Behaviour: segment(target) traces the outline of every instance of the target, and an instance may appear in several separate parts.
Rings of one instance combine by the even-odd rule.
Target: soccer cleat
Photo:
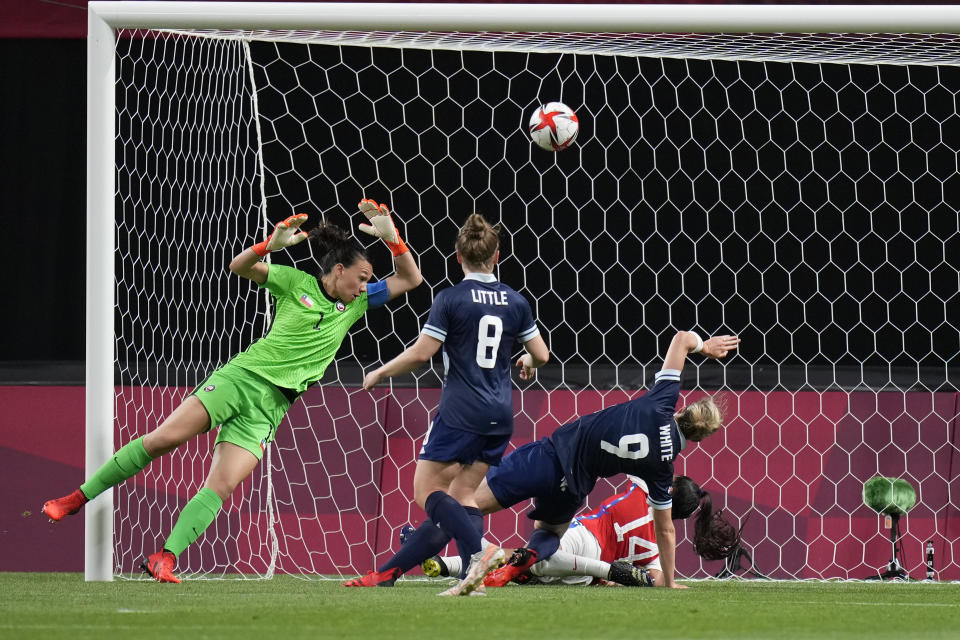
[[[405,525],[407,526],[402,527],[399,533],[399,537],[401,546],[405,545],[410,539],[417,529],[410,525]]]
[[[511,581],[526,573],[529,568],[537,562],[537,553],[531,549],[523,548],[516,548],[513,553],[505,565],[487,575],[483,582],[486,587],[502,587]]]
[[[477,588],[467,593],[453,592],[459,584],[437,595],[442,596],[465,595],[470,597],[481,596],[486,596],[486,592],[484,584],[480,584]]]
[[[625,561],[616,561],[611,563],[608,578],[609,580],[624,586],[637,587],[654,587],[653,580],[649,573],[646,569],[639,568]]]
[[[57,522],[69,515],[77,513],[88,500],[81,490],[79,489],[66,496],[45,502],[42,508],[42,512],[49,518],[51,522]]]
[[[159,582],[170,583],[181,583],[181,580],[174,575],[173,571],[176,561],[174,554],[168,551],[159,551],[149,556],[141,562],[141,569]]]
[[[394,567],[383,572],[369,571],[366,575],[344,582],[342,586],[347,587],[392,587],[401,574],[400,567]]]
[[[505,551],[496,545],[490,545],[485,549],[474,554],[471,558],[471,562],[465,578],[449,589],[437,595],[442,596],[465,596],[469,595],[483,585],[483,581],[488,574],[503,564],[506,558]]]
[[[532,583],[536,584],[536,581],[533,580],[533,576],[529,573],[523,573],[516,576],[511,581],[519,585],[524,585]]]
[[[434,556],[422,562],[420,566],[424,574],[429,577],[446,577],[450,576],[449,569],[446,564],[440,556]]]

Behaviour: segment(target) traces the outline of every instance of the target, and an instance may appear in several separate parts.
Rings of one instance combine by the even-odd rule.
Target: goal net
[[[886,570],[892,547],[882,517],[863,504],[863,483],[876,475],[906,479],[917,492],[917,503],[902,521],[902,564],[913,577],[923,577],[923,545],[934,542],[938,578],[960,579],[960,442],[958,380],[960,277],[960,114],[960,40],[950,34],[666,34],[367,31],[120,28],[114,44],[114,313],[100,319],[113,326],[113,448],[150,431],[210,372],[265,333],[272,317],[268,296],[226,270],[230,258],[294,212],[356,228],[356,203],[364,196],[389,203],[425,277],[424,286],[358,322],[322,381],[293,406],[254,476],[244,482],[203,537],[179,558],[178,569],[189,576],[352,575],[374,568],[399,547],[398,530],[425,517],[411,499],[416,452],[439,398],[442,362],[369,393],[359,388],[363,370],[394,356],[416,338],[434,295],[462,278],[452,245],[466,215],[478,211],[504,228],[499,277],[530,300],[553,357],[534,382],[515,384],[516,428],[511,447],[542,437],[569,420],[645,392],[676,329],[741,335],[741,350],[721,364],[691,357],[683,374],[682,403],[713,392],[726,404],[726,429],[680,456],[676,471],[694,477],[739,528],[754,569],[772,578],[862,578]],[[143,557],[159,548],[185,502],[203,485],[215,436],[199,437],[114,490],[112,574],[130,577]],[[532,146],[524,127],[535,106],[556,99],[576,109],[582,126],[575,146],[559,154]],[[692,552],[692,523],[678,523],[678,572],[699,579],[723,572],[724,562],[703,562]],[[506,545],[520,545],[531,530],[521,507],[488,517],[489,537]],[[270,258],[315,272],[314,257],[303,245]],[[369,242],[376,278],[388,276],[392,265],[387,248]],[[622,487],[623,477],[600,482],[589,507]]]

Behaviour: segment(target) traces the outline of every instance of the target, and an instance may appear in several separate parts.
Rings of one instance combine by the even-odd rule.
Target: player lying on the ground
[[[423,281],[417,263],[400,237],[387,207],[365,198],[358,205],[368,222],[360,225],[361,230],[384,240],[394,256],[395,274],[379,282],[370,281],[374,271],[366,251],[347,231],[325,221],[307,233],[299,229],[307,221],[307,214],[293,215],[277,225],[268,239],[238,253],[229,265],[230,271],[269,290],[275,303],[275,314],[269,332],[208,376],[155,430],[124,445],[72,494],[45,502],[42,511],[54,522],[79,511],[87,501],[142,471],[155,459],[219,425],[207,479],[197,494],[185,505],[162,548],[144,560],[141,568],[159,582],[181,582],[174,572],[176,557],[208,528],[234,490],[259,464],[265,445],[273,440],[278,426],[297,397],[323,376],[350,327],[368,311],[417,287]],[[261,261],[268,253],[293,246],[308,239],[319,262],[319,273],[309,273],[290,267]]]
[[[649,497],[665,587],[686,588],[674,581],[675,531],[672,523],[670,490],[673,482],[673,461],[689,441],[700,441],[722,427],[722,413],[711,397],[704,397],[677,412],[681,371],[688,354],[701,352],[707,357],[717,359],[724,357],[741,342],[736,336],[722,335],[703,341],[695,333],[679,331],[672,340],[661,371],[657,374],[653,388],[642,396],[582,417],[560,427],[550,436],[522,446],[503,458],[499,466],[491,467],[475,494],[478,508],[487,515],[531,498],[535,508],[527,516],[535,520],[535,529],[527,547],[540,561],[549,558],[559,547],[560,539],[585,501],[598,479],[623,473],[643,478],[650,490]],[[377,585],[388,586],[400,575],[440,552],[450,539],[428,518],[410,537],[409,541],[370,580]]]
[[[523,548],[514,550],[508,563],[486,577],[484,584],[489,587],[501,587],[512,581],[522,584],[530,583],[601,584],[609,582],[631,586],[663,586],[663,579],[646,485],[638,478],[628,476],[630,482],[627,489],[609,498],[593,511],[577,517],[562,537],[558,551],[548,559],[531,564],[531,552]],[[686,475],[674,478],[672,515],[674,520],[686,519],[699,507],[693,542],[696,553],[707,560],[723,559],[738,542],[738,533],[718,512],[714,512],[710,495]],[[422,562],[423,572],[430,577],[455,575],[461,566],[459,557],[435,557]]]

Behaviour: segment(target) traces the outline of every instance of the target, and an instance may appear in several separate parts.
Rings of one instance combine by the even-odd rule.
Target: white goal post
[[[593,401],[609,402],[642,388],[656,359],[656,343],[662,343],[666,330],[698,327],[698,331],[742,330],[724,323],[724,309],[740,309],[744,318],[772,316],[771,323],[747,327],[758,351],[745,350],[747,365],[736,375],[733,369],[696,367],[695,379],[686,380],[695,394],[705,389],[727,392],[731,419],[740,424],[717,449],[693,450],[690,463],[698,470],[719,469],[708,478],[694,477],[711,490],[749,484],[747,504],[754,500],[792,500],[803,491],[791,485],[813,486],[818,480],[805,476],[801,456],[827,455],[816,446],[823,442],[840,447],[868,448],[876,463],[871,469],[848,467],[825,493],[834,495],[833,503],[819,504],[812,496],[802,505],[814,518],[833,510],[837,522],[847,521],[847,529],[832,529],[793,522],[782,526],[795,534],[747,541],[774,556],[781,575],[797,577],[855,577],[855,570],[831,557],[797,564],[783,558],[799,544],[809,542],[813,553],[830,556],[831,546],[854,545],[854,520],[863,517],[848,498],[863,475],[891,475],[897,470],[908,476],[911,465],[927,470],[915,482],[932,478],[929,488],[919,488],[926,515],[939,542],[944,565],[960,570],[960,560],[954,556],[960,535],[938,523],[959,508],[948,496],[946,507],[935,503],[942,496],[956,495],[957,483],[940,465],[940,456],[957,452],[956,410],[939,408],[940,394],[957,392],[955,364],[957,334],[945,317],[957,309],[954,294],[944,293],[937,281],[957,282],[958,262],[949,252],[960,247],[955,197],[944,195],[958,185],[933,164],[935,159],[958,151],[945,125],[958,123],[957,107],[937,105],[922,97],[943,95],[958,101],[956,77],[929,80],[921,74],[899,84],[935,115],[912,114],[912,103],[900,107],[896,90],[886,91],[883,80],[833,89],[829,78],[804,83],[758,80],[746,90],[758,104],[764,92],[806,96],[831,90],[837,101],[867,101],[869,92],[881,93],[880,100],[895,103],[887,117],[863,118],[822,112],[811,100],[804,109],[816,116],[823,128],[838,127],[819,144],[801,145],[804,127],[814,127],[804,113],[791,111],[786,97],[781,112],[768,116],[756,107],[744,109],[732,102],[717,117],[705,99],[683,116],[681,126],[714,128],[709,142],[693,137],[638,148],[625,132],[612,132],[609,143],[586,116],[578,145],[611,158],[597,173],[595,181],[575,174],[569,187],[561,184],[578,157],[572,149],[555,158],[536,157],[516,169],[516,174],[552,183],[554,191],[597,190],[583,201],[565,193],[571,204],[553,207],[547,185],[528,195],[522,184],[509,193],[472,193],[463,199],[476,206],[534,201],[557,217],[557,226],[570,226],[569,240],[592,260],[582,272],[581,265],[562,263],[556,273],[552,264],[538,264],[534,253],[530,257],[532,272],[543,282],[553,280],[605,282],[605,278],[616,279],[611,290],[649,287],[633,283],[636,278],[654,283],[644,297],[637,293],[629,306],[639,319],[593,320],[593,310],[579,313],[604,295],[603,291],[586,294],[575,285],[563,296],[545,291],[526,293],[539,303],[538,318],[552,340],[575,345],[575,354],[557,360],[558,375],[542,374],[536,390],[547,394],[575,389],[597,391],[596,399],[579,401],[594,411]],[[904,5],[581,5],[245,2],[115,2],[93,0],[88,5],[87,150],[86,473],[96,471],[122,442],[114,442],[120,400],[117,389],[137,384],[138,376],[117,376],[119,351],[135,348],[118,342],[118,330],[129,315],[126,309],[118,310],[117,252],[135,261],[137,253],[132,241],[119,239],[118,211],[123,200],[149,199],[149,193],[130,196],[118,177],[119,153],[137,153],[141,148],[118,116],[118,31],[127,34],[149,31],[156,40],[181,37],[218,38],[234,41],[328,43],[335,46],[495,52],[532,52],[561,55],[590,55],[701,60],[753,61],[757,65],[792,63],[917,65],[935,69],[940,65],[954,69],[960,62],[960,41],[946,34],[960,34],[960,6]],[[431,165],[434,169],[456,167],[465,177],[472,160],[459,156],[466,147],[483,156],[484,134],[465,128],[449,133],[438,132],[431,140],[451,150],[445,158],[405,157],[394,149],[370,153],[374,177],[353,180],[362,185],[382,185],[384,200],[395,190],[417,191],[412,182],[379,180],[380,162],[404,165]],[[112,580],[117,572],[114,491],[109,491],[85,507],[85,578],[89,581]],[[305,197],[288,202],[278,193],[262,194],[266,177],[259,173],[242,184],[254,230],[239,228],[237,236],[251,238],[281,213],[267,207],[268,200],[282,204],[282,210],[308,203],[315,176],[303,176]],[[431,220],[397,207],[399,218],[419,233],[411,235],[411,243],[430,265],[442,265],[452,242],[427,250],[432,238],[449,237],[449,227],[469,211],[451,211],[449,219]],[[678,80],[664,64],[661,77],[642,84],[652,96],[663,86],[676,95],[675,104],[684,102],[683,88],[724,84],[719,93],[741,86],[740,69],[716,71],[723,81],[705,77],[708,69],[697,67]],[[745,132],[752,123],[768,126],[776,119],[793,119],[797,140],[782,144],[768,131],[764,142],[750,142],[748,152],[724,137],[723,123],[738,121]],[[791,192],[815,216],[831,217],[830,209],[846,213],[849,207],[843,186],[847,185],[858,205],[855,223],[842,220],[835,235],[819,227],[807,232],[792,204],[777,198]],[[892,169],[888,174],[874,168],[855,175],[845,165],[835,169],[841,149],[828,148],[831,135],[850,130],[858,163],[899,166],[913,160],[924,170]],[[238,57],[239,82],[262,82],[271,64],[282,67],[284,75],[297,76],[296,64],[282,65],[283,45],[279,43],[271,60],[248,64],[250,48],[219,55]],[[763,203],[751,203],[750,215],[760,230],[740,233],[729,190],[750,191],[758,182],[775,194]],[[498,211],[516,246],[536,246],[541,237],[564,241],[544,230],[537,218],[509,221]],[[692,195],[684,196],[672,178],[685,172],[682,168],[658,174],[655,166],[642,176],[632,161],[645,160],[684,163],[691,152],[703,166],[682,179]],[[657,97],[642,110],[634,104],[636,87],[619,88],[610,90],[614,109],[638,115],[636,124],[650,125],[643,115],[658,115]],[[907,230],[909,220],[888,221],[891,213],[873,200],[878,194],[893,201],[910,191],[905,202],[893,205],[896,211],[930,216],[925,229]],[[196,381],[196,374],[204,365],[222,363],[222,354],[216,353],[168,381],[162,372],[152,377],[158,387],[183,388]],[[904,120],[906,135],[921,138],[936,129],[944,139],[918,144],[888,142],[883,124],[889,120]],[[597,221],[597,205],[612,193],[611,205],[627,207],[626,220]],[[475,84],[480,77],[517,78],[490,66],[474,74],[449,71],[449,79]],[[245,346],[263,324],[264,311],[257,311],[258,324],[242,326],[228,342]],[[785,165],[780,173],[758,181],[769,151],[775,147]],[[822,430],[849,424],[860,430],[862,439],[852,446],[836,434],[826,436]],[[730,476],[729,468],[742,469],[756,453],[763,456],[768,474],[754,478],[752,470]],[[607,91],[607,82],[579,69],[576,62],[564,63],[567,74],[589,78],[592,90]],[[411,407],[417,409],[417,419],[432,408],[431,399],[415,398],[399,401],[401,417]],[[317,151],[320,164],[336,157],[350,172],[359,154],[337,150],[338,154]],[[256,128],[268,122],[274,132],[290,114],[272,116],[243,112]],[[279,100],[317,97],[295,84],[285,89],[273,88]],[[279,193],[288,173],[297,173],[298,168],[267,168],[269,179]],[[831,393],[867,393],[860,408],[844,394],[844,409],[835,409]],[[388,358],[416,335],[408,330],[391,342],[392,351],[376,352],[376,358]],[[367,130],[392,140],[402,127],[376,122]],[[434,72],[393,68],[382,77],[416,78]],[[238,163],[262,161],[264,140],[251,141],[248,157]],[[587,89],[572,90],[560,80],[544,88],[564,87],[565,95],[542,95],[543,101],[565,98],[567,91],[582,98]],[[345,544],[350,563],[331,561],[336,570],[347,573],[356,570],[351,543]],[[520,290],[526,265],[507,263],[502,267],[519,279],[510,283]],[[840,317],[820,324],[811,316],[832,316],[850,308],[853,320],[848,328]],[[922,453],[896,433],[895,428],[911,430],[926,449]],[[423,308],[401,310],[409,327],[426,317]],[[643,203],[651,222],[630,221],[635,201]],[[722,207],[703,202],[696,212],[687,213],[690,200],[702,199],[711,192]],[[851,554],[864,556],[864,566],[873,564],[865,541],[857,540]],[[810,354],[780,353],[778,344],[810,346]],[[482,116],[500,127],[495,105],[479,105]],[[765,532],[780,526],[778,513],[761,514]],[[492,175],[500,171],[497,158],[483,158],[480,169]],[[362,87],[365,65],[350,68],[351,81]],[[890,257],[912,243],[917,247],[908,261]],[[523,401],[519,413],[534,423],[538,414]],[[658,267],[633,267],[621,254],[629,248],[639,263]],[[268,488],[266,518],[273,522],[275,499]],[[850,277],[839,293],[829,293],[829,282]],[[881,457],[894,451],[903,460],[889,468]],[[885,440],[874,441],[876,421],[890,433]],[[291,156],[311,140],[303,140],[284,146]],[[743,523],[749,511],[724,503]],[[722,249],[702,248],[698,257],[696,244],[705,238]],[[728,293],[697,292],[701,281]],[[684,313],[668,309],[674,296],[688,309]],[[336,136],[344,120],[322,122]],[[683,291],[658,289],[661,279],[680,286]],[[430,389],[432,378],[417,378],[415,389]],[[415,96],[402,100],[389,97],[382,100],[404,105],[422,99]],[[323,64],[307,56],[297,64],[313,64],[323,76]],[[570,414],[552,410],[552,423],[572,418]],[[272,576],[277,560],[264,560],[264,574]],[[606,269],[603,254],[615,256],[617,269]],[[390,545],[363,546],[374,557]],[[759,216],[772,216],[775,230],[765,228]],[[870,539],[870,548],[882,547],[882,532]],[[349,378],[346,364],[336,371],[337,381]],[[210,269],[222,268],[220,253],[210,259]],[[900,289],[888,291],[884,285],[900,277]],[[690,263],[675,267],[676,255],[690,257]],[[346,390],[346,406],[362,402]],[[305,132],[312,120],[292,118]],[[388,464],[381,459],[371,461],[383,474]],[[795,150],[797,160],[804,168],[794,170],[789,166]],[[783,440],[767,446],[772,429]],[[642,78],[646,70],[615,72]],[[582,212],[593,218],[580,222],[569,219]],[[497,130],[505,150],[514,143]],[[530,106],[511,103],[509,115]],[[435,285],[445,286],[453,276],[447,272]],[[661,114],[669,129],[671,114],[684,110],[677,106],[675,112]],[[607,382],[599,383],[597,370],[606,369]],[[872,323],[871,316],[890,314],[883,322]],[[886,351],[889,341],[900,344],[899,351]],[[650,353],[634,357],[632,349],[641,347]],[[162,358],[148,364],[159,369],[166,365]],[[349,178],[329,186],[336,193]],[[757,382],[761,375],[773,375],[772,382]],[[930,203],[931,186],[941,194]],[[592,134],[601,146],[587,147]],[[847,38],[845,34],[869,34],[861,39]],[[515,120],[517,135],[522,136],[522,122]],[[607,348],[595,353],[592,340]],[[762,416],[754,413],[758,405],[768,409]],[[780,254],[794,249],[799,253],[791,258]],[[405,523],[390,522],[388,533]],[[755,392],[761,395],[756,403],[746,395]],[[559,318],[548,319],[558,308],[563,311]],[[784,463],[795,471],[781,475]],[[377,486],[377,500],[388,501]],[[341,102],[347,103],[354,95],[346,92]],[[314,566],[310,550],[305,567]],[[870,281],[863,291],[858,290],[860,281]],[[247,88],[254,102],[258,90]],[[832,463],[818,459],[818,469]],[[582,409],[575,395],[571,406]],[[698,35],[719,34],[722,40]],[[473,137],[457,150],[457,142]],[[707,224],[710,215],[722,221]],[[375,429],[376,419],[363,425]],[[227,532],[224,537],[233,541],[235,533]],[[229,255],[232,245],[219,248]],[[270,458],[263,457],[269,475]],[[276,539],[262,544],[277,547]],[[751,67],[744,75],[761,72]],[[366,363],[360,358],[354,358],[359,367]],[[679,238],[679,246],[665,240]],[[791,187],[781,187],[785,176]],[[710,571],[697,564],[700,574]],[[804,322],[792,322],[798,313]],[[857,142],[859,135],[872,142]],[[409,431],[411,442],[419,434]],[[399,469],[398,478],[410,470]],[[441,119],[431,112],[430,121]],[[342,519],[342,528],[352,526]],[[639,196],[629,190],[642,189]]]

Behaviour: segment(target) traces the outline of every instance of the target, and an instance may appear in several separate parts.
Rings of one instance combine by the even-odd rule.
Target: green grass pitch
[[[386,640],[442,638],[499,640],[515,638],[572,639],[597,638],[727,638],[744,639],[841,638],[960,638],[960,584],[908,583],[769,582],[752,580],[690,581],[688,590],[636,589],[607,587],[517,586],[489,590],[485,598],[437,598],[447,581],[404,580],[394,588],[348,589],[331,580],[306,580],[285,575],[269,580],[189,580],[178,586],[122,579],[111,583],[87,583],[76,573],[0,573],[0,638],[382,638]]]

